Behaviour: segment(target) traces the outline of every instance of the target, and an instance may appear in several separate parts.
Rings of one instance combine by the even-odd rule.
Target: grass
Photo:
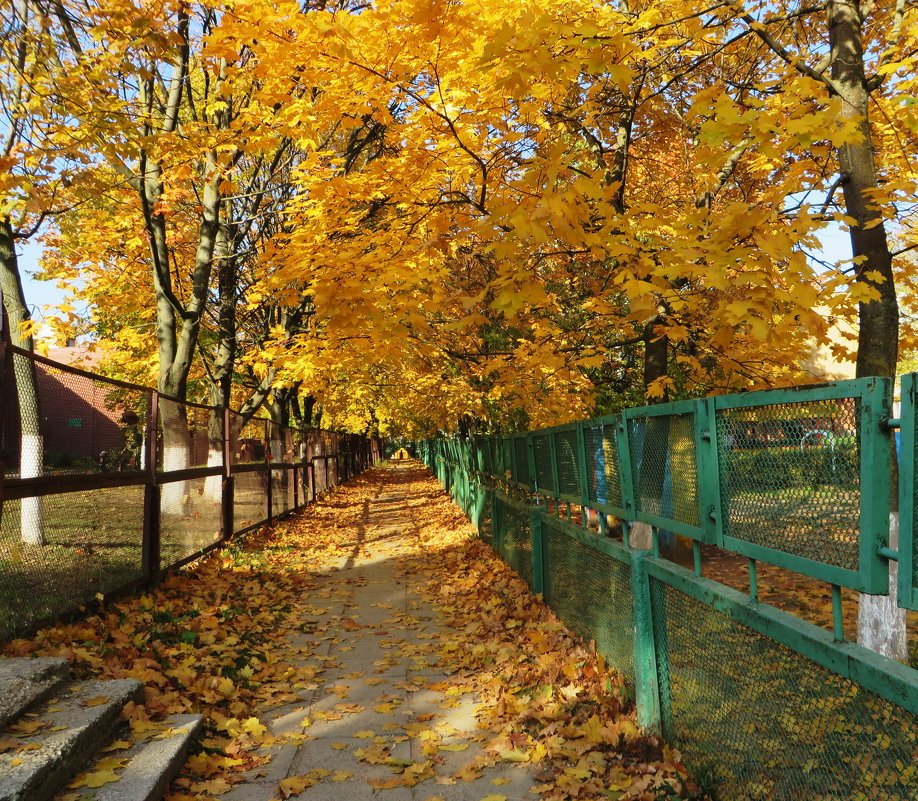
[[[31,545],[21,542],[21,501],[5,501],[0,529],[0,638],[27,631],[41,621],[72,612],[93,601],[98,594],[108,594],[142,577],[143,486],[104,489],[47,496],[42,500],[46,545]],[[204,479],[188,482],[183,515],[161,515],[160,558],[163,568],[212,545],[220,531],[220,505],[204,497]],[[260,480],[239,483],[235,496],[236,529],[242,528],[265,519],[264,493]]]

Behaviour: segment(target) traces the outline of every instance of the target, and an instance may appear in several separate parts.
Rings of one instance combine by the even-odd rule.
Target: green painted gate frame
[[[623,476],[627,519],[646,523],[658,529],[664,529],[701,542],[715,543],[715,532],[710,516],[705,510],[711,508],[710,487],[701,479],[711,467],[703,461],[706,443],[702,435],[709,427],[707,419],[707,406],[703,401],[687,400],[652,406],[629,409],[622,412],[622,443],[626,446],[620,453],[620,469]],[[639,508],[639,495],[634,484],[637,475],[635,456],[629,433],[629,423],[640,418],[668,417],[690,415],[692,419],[693,442],[696,470],[695,488],[699,525],[693,525],[668,517],[651,514]]]
[[[891,380],[882,378],[862,378],[806,387],[769,390],[733,395],[723,395],[705,399],[707,426],[703,436],[710,444],[706,459],[699,460],[707,485],[704,493],[711,506],[709,516],[714,522],[716,544],[724,549],[822,580],[869,594],[886,594],[889,590],[888,562],[879,552],[888,545],[888,521],[890,498],[890,450],[888,425],[891,402]],[[854,570],[821,562],[757,544],[730,535],[725,524],[727,504],[720,487],[722,445],[719,441],[716,422],[719,411],[851,398],[860,401],[860,413],[857,425],[860,458],[859,473],[859,510],[858,569]]]

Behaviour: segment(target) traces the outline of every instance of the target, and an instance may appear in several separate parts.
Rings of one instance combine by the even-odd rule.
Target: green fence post
[[[898,589],[899,605],[914,610],[918,610],[918,535],[915,535],[915,458],[916,414],[918,387],[918,374],[911,373],[902,377],[901,393],[900,432],[901,453],[898,461],[899,475],[899,560]]]
[[[655,734],[662,733],[662,717],[660,683],[657,660],[657,643],[655,642],[649,577],[644,567],[644,561],[650,555],[643,551],[633,551],[631,562],[631,584],[633,600],[635,699],[637,712],[638,724],[643,730]]]
[[[703,531],[703,540],[708,543],[721,544],[722,524],[723,514],[721,498],[720,475],[721,466],[716,425],[716,416],[714,398],[697,400],[695,437],[696,455],[696,467],[698,479],[699,517]]]
[[[865,593],[886,594],[889,590],[889,568],[887,562],[878,556],[878,549],[889,546],[889,518],[891,487],[891,433],[887,424],[891,414],[892,383],[889,378],[871,378],[861,404],[858,425],[861,452],[860,493],[860,544],[859,563]],[[913,532],[900,530],[900,538]]]
[[[630,445],[627,426],[627,422],[624,415],[617,415],[616,432],[618,446],[620,479],[622,495],[622,505],[625,511],[625,518],[622,525],[625,545],[629,545],[629,523],[634,520],[637,506],[634,492]]]
[[[532,552],[532,590],[533,594],[539,595],[543,593],[544,582],[543,569],[543,541],[541,515],[537,509],[533,508],[530,513],[531,542]]]

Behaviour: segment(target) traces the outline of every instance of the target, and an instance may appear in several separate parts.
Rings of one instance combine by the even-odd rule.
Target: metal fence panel
[[[221,537],[222,477],[218,475],[204,478],[190,479],[162,484],[160,490],[160,557],[163,568],[185,560],[213,546]]]
[[[551,435],[546,432],[537,432],[530,435],[532,444],[535,471],[534,475],[535,487],[539,492],[552,495],[557,495],[557,489],[554,477],[555,469],[553,461],[553,450],[551,444]]]
[[[63,614],[74,612],[82,605],[94,601],[97,594],[110,592],[143,578],[143,542],[144,488],[139,486],[109,488],[4,501],[0,521],[0,638],[6,638]],[[24,504],[33,514],[37,512],[42,522],[43,543],[23,541],[22,510]]]
[[[888,415],[888,387],[880,380],[864,379],[809,389],[769,391],[713,398],[719,467],[720,499],[718,519],[723,547],[841,585],[868,592],[885,592],[888,585],[886,565],[876,550],[886,543],[889,489],[889,435],[880,428]]]
[[[494,506],[494,533],[495,547],[504,559],[530,587],[532,580],[532,549],[530,523],[530,515],[527,507],[514,501],[502,493],[497,493]]]
[[[634,510],[634,519],[695,539],[710,540],[707,530],[702,524],[698,461],[698,444],[701,434],[697,423],[698,405],[692,400],[658,406],[627,410],[624,414],[630,460]]]
[[[624,501],[621,483],[618,432],[619,421],[615,418],[607,418],[603,420],[589,421],[584,425],[585,454],[587,469],[588,501],[599,509],[621,516],[624,514]]]
[[[918,716],[847,677],[840,675],[770,636],[742,624],[718,607],[682,592],[658,575],[650,579],[659,680],[663,696],[664,735],[685,754],[688,766],[723,797],[736,801],[763,801],[767,799],[807,799],[908,801],[918,797]]]
[[[6,468],[6,479],[29,479],[41,476],[63,476],[140,473],[144,470],[142,445],[151,391],[12,351],[6,351],[5,372],[12,379],[6,389],[2,412],[2,442],[0,456]]]
[[[623,546],[587,533],[582,529],[548,514],[541,514],[543,554],[543,594],[546,602],[566,625],[586,642],[594,641],[596,648],[625,678],[630,687],[634,688],[634,626],[630,577],[630,555]]]
[[[556,429],[552,432],[554,446],[558,494],[561,498],[577,503],[581,502],[581,480],[576,426],[569,426]]]

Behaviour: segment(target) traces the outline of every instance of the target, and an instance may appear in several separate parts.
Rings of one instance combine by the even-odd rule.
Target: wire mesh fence
[[[918,717],[778,641],[756,631],[656,578],[650,579],[655,638],[667,646],[658,650],[660,679],[667,697],[663,732],[683,750],[697,772],[713,781],[722,797],[744,801],[765,801],[771,799],[877,799],[903,801],[915,798],[918,791]]]
[[[61,615],[71,613],[103,596],[157,579],[160,571],[197,557],[232,535],[297,509],[382,458],[382,442],[316,429],[291,429],[229,410],[170,399],[152,390],[103,377],[5,345],[0,354],[0,501],[0,637],[9,637]],[[321,487],[314,480],[317,459],[323,464]]]
[[[883,595],[890,591],[890,565],[899,562],[899,605],[918,608],[915,432],[918,427],[918,375],[903,379],[901,415],[893,418],[890,382],[866,378],[809,388],[750,393],[629,410],[617,415],[527,434],[528,472],[504,471],[497,455],[522,438],[477,437],[464,446],[433,440],[420,444],[421,456],[440,475],[450,475],[455,500],[468,512],[473,496],[454,487],[478,483],[490,497],[478,531],[535,592],[540,592],[559,617],[624,675],[635,696],[639,721],[677,745],[714,797],[743,801],[861,801],[918,799],[918,671],[845,640],[840,588]],[[761,601],[755,580],[760,561],[789,570],[825,587],[827,623],[817,626]],[[704,546],[745,565],[749,592],[740,592],[704,576]],[[661,542],[672,533],[689,537],[691,549],[686,567],[660,557]],[[648,550],[634,547],[639,523],[650,527]],[[902,531],[898,541],[891,499],[897,488]]]

